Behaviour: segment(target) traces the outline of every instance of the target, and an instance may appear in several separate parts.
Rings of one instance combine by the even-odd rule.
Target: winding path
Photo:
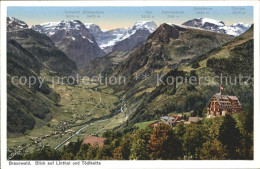
[[[90,125],[92,125],[90,124],[92,123],[88,124],[84,126],[76,131],[70,136],[66,139],[64,140],[59,144],[55,147],[55,151],[56,150],[63,145],[69,140],[76,135],[80,133],[80,131],[81,131],[86,128]],[[102,100],[101,95],[98,91],[97,93],[98,93],[100,98],[99,102],[88,112],[90,113],[100,104]]]

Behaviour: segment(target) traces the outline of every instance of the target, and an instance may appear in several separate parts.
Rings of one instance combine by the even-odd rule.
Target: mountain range
[[[87,27],[97,40],[98,43],[101,48],[108,53],[112,51],[114,52],[117,51],[128,51],[132,49],[140,43],[141,43],[146,40],[149,35],[157,29],[157,25],[154,22],[150,21],[137,21],[132,28],[121,28],[113,30],[108,30],[102,31],[98,25],[92,24],[85,24],[86,28]]]
[[[74,20],[70,21],[62,21],[58,23],[47,23],[39,25],[33,26],[32,25],[32,29],[44,34],[45,34],[50,37],[57,47],[61,50],[80,67],[85,65],[84,64],[88,61],[94,58],[101,57],[105,55],[105,53],[98,45],[94,37],[93,36],[85,26],[84,24],[77,20]]]
[[[129,29],[130,28],[120,28],[112,30],[101,30],[99,26],[91,23],[85,23],[86,28],[92,33],[100,47],[103,50],[107,53],[111,52],[114,45],[118,42],[119,42],[122,37],[126,35]]]
[[[95,59],[88,64],[86,66],[83,70],[88,75],[94,75],[94,73],[101,73],[101,71],[105,71],[107,73],[111,72],[114,68],[113,75],[128,75],[136,73],[134,72],[143,73],[151,73],[151,71],[155,69],[159,69],[167,65],[171,68],[174,69],[182,63],[188,63],[192,58],[197,56],[221,45],[233,39],[233,37],[229,35],[206,31],[200,29],[196,29],[191,27],[186,28],[185,26],[172,24],[162,24],[149,36],[145,42],[131,51],[127,52],[120,52],[112,53],[103,58]],[[111,66],[106,66],[105,63],[107,63]],[[118,62],[122,63],[117,66]],[[104,69],[99,69],[102,67]]]
[[[51,22],[39,25],[32,26],[32,29],[45,34],[50,37],[57,47],[60,49],[74,61],[75,61],[78,67],[84,67],[90,60],[104,56],[111,52],[126,52],[130,51],[145,41],[151,33],[152,33],[157,29],[157,25],[152,21],[140,21],[136,22],[132,28],[120,28],[112,30],[101,30],[99,26],[91,23],[86,23],[84,24],[78,20],[70,20],[72,21]],[[186,26],[230,35],[237,36],[241,34],[247,30],[251,25],[240,23],[235,23],[230,26],[226,26],[224,22],[211,19],[207,18],[199,18],[197,19],[190,20],[182,24]]]
[[[33,88],[17,86],[11,83],[11,77],[23,75],[28,76],[40,76],[44,70],[50,70],[53,74],[66,75],[74,75],[77,71],[84,75],[96,75],[100,73],[108,76],[126,76],[126,85],[106,87],[113,89],[113,94],[119,95],[120,99],[125,101],[127,108],[126,112],[128,120],[121,128],[131,125],[141,121],[151,120],[173,112],[202,111],[208,100],[216,90],[216,85],[210,86],[183,84],[179,87],[160,84],[156,84],[157,74],[165,74],[164,81],[170,76],[208,76],[212,77],[221,73],[228,75],[236,75],[242,72],[253,77],[253,25],[244,33],[235,37],[246,29],[242,29],[242,24],[237,24],[237,30],[240,26],[242,31],[230,34],[221,30],[225,27],[223,22],[218,22],[207,19],[197,19],[187,22],[182,25],[164,23],[158,27],[152,22],[138,22],[130,29],[118,29],[110,31],[103,31],[96,25],[83,23],[77,20],[43,24],[30,27],[24,22],[8,16],[7,20],[8,54],[7,52],[8,69],[8,133],[21,133],[33,129],[35,125],[39,125],[39,121],[49,121],[52,117],[52,113],[58,110],[59,96],[46,83],[42,89],[37,85]],[[240,102],[245,105],[252,96],[252,86],[227,86],[227,91],[232,94],[243,97]],[[147,75],[145,79],[134,79],[136,74]],[[105,44],[113,44],[109,48],[105,48]]]

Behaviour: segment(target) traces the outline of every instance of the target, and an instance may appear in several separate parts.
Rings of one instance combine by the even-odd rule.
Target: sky
[[[44,23],[49,22],[58,22],[64,20],[79,20],[84,23],[93,23],[99,25],[103,29],[109,30],[111,29],[131,27],[138,21],[154,21],[158,25],[165,23],[170,23],[181,24],[189,20],[196,18],[204,18],[204,17],[222,21],[227,25],[230,25],[234,23],[241,22],[249,24],[253,23],[253,6],[232,6],[226,7],[220,6],[216,7],[212,6],[194,7],[171,6],[167,7],[124,7],[34,7],[23,7],[16,6],[14,7],[8,7],[7,16],[14,17],[21,20],[25,22],[30,26]]]

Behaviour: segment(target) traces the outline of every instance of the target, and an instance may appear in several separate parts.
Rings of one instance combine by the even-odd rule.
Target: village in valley
[[[160,117],[160,119],[147,122],[142,122],[134,126],[139,126],[145,124],[144,126],[156,130],[156,127],[160,124],[165,124],[173,127],[178,124],[181,123],[185,125],[188,125],[192,123],[196,123],[200,121],[204,118],[215,118],[223,116],[230,114],[238,113],[242,111],[242,107],[239,100],[236,96],[231,96],[226,94],[222,94],[224,89],[223,86],[220,86],[220,92],[213,95],[208,104],[206,109],[207,109],[206,117],[198,117],[188,116],[188,117],[184,114],[168,114],[170,115]],[[30,146],[34,145],[40,148],[46,147],[50,147],[50,145],[40,143],[44,140],[51,138],[57,139],[62,138],[66,136],[74,136],[80,131],[75,131],[71,129],[65,129],[70,127],[73,123],[74,124],[72,120],[69,121],[64,121],[59,123],[59,126],[56,126],[57,130],[52,131],[48,134],[44,135],[42,134],[38,137],[34,137],[30,136],[29,140],[32,143],[24,144],[21,146],[17,147],[17,150],[8,149],[8,151],[13,154],[8,158],[12,159],[14,156],[23,152],[23,150]],[[100,136],[99,133],[94,133],[90,135],[85,135],[82,144],[89,144],[93,146],[103,147],[105,142],[106,138]],[[67,146],[71,143],[71,139],[66,139],[63,143],[57,146],[57,148],[62,145]],[[123,107],[119,110],[123,113]],[[62,129],[61,131],[58,129]]]

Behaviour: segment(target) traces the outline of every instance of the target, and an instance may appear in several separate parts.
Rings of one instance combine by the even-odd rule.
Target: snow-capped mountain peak
[[[57,27],[60,29],[74,29],[85,28],[84,24],[78,20],[69,20],[65,21],[63,20],[60,22],[49,22],[41,24],[39,25],[41,26],[49,29],[53,29]]]
[[[132,30],[136,30],[145,29],[149,30],[150,33],[154,32],[157,28],[157,25],[152,21],[137,21],[133,27],[132,26]]]
[[[92,32],[100,32],[101,30],[99,26],[95,24],[91,23],[84,23],[85,27],[88,29]]]
[[[62,29],[68,30],[69,29],[75,29],[79,30],[82,29],[86,29],[86,28],[82,22],[78,20],[70,20],[66,21],[61,21],[58,25],[59,28]]]
[[[214,20],[214,19],[207,18],[203,17],[205,18],[196,18],[200,20],[201,20],[202,25],[205,25],[203,24],[207,23],[213,24],[219,26],[224,26],[225,25],[223,21]]]
[[[202,29],[216,32],[230,35],[237,36],[238,36],[243,33],[249,29],[251,25],[249,24],[239,23],[235,23],[229,26],[225,25],[226,24],[222,21],[220,21],[208,18],[195,18],[197,19],[190,20],[184,23],[183,24],[183,25],[191,27],[201,28]]]
[[[134,44],[138,42],[143,42],[141,41],[146,40],[147,36],[148,35],[153,32],[157,29],[157,25],[152,21],[137,21],[133,26],[132,28],[120,28],[112,30],[101,30],[100,27],[94,24],[90,23],[85,23],[85,25],[94,36],[101,49],[102,49],[107,52],[110,52],[114,46],[123,41],[127,39],[129,39],[129,41],[136,41],[132,43]],[[137,41],[135,35],[139,38]],[[131,38],[135,39],[136,40],[130,40]]]
[[[77,20],[63,20],[60,22],[51,22],[45,23],[38,25],[32,26],[32,30],[33,29],[40,32],[41,33],[43,33],[49,36],[51,36],[62,30],[66,32],[66,33],[73,34],[73,36],[82,36],[82,34],[87,34],[88,31],[85,26],[81,21]]]
[[[249,24],[245,24],[241,22],[237,23],[233,23],[230,27],[235,27],[246,28],[248,29],[252,26]]]
[[[135,34],[137,30],[148,30],[150,34],[151,33],[152,33],[157,29],[157,25],[152,21],[137,21],[133,27],[124,35],[119,38],[120,40],[121,41],[128,38],[134,34]]]
[[[63,20],[59,22],[51,22],[33,26],[32,29],[41,33],[45,34],[50,37],[50,39],[54,42],[57,47],[61,48],[64,53],[77,64],[78,67],[82,66],[87,62],[92,59],[97,57],[101,57],[105,55],[105,53],[98,45],[94,37],[82,22],[78,20]]]
[[[251,26],[250,24],[245,24],[241,22],[237,23],[235,23],[228,27],[227,26],[226,32],[227,30],[227,34],[234,35],[234,36],[238,36],[248,30]]]
[[[93,23],[84,23],[85,27],[86,25],[86,28],[90,29],[88,28],[92,27],[96,25]]]
[[[48,27],[52,27],[59,26],[57,25],[61,22],[49,22],[41,24],[40,23],[41,26]]]
[[[24,29],[28,29],[28,25],[24,22],[20,20],[13,17],[7,17],[7,31],[14,31]]]

